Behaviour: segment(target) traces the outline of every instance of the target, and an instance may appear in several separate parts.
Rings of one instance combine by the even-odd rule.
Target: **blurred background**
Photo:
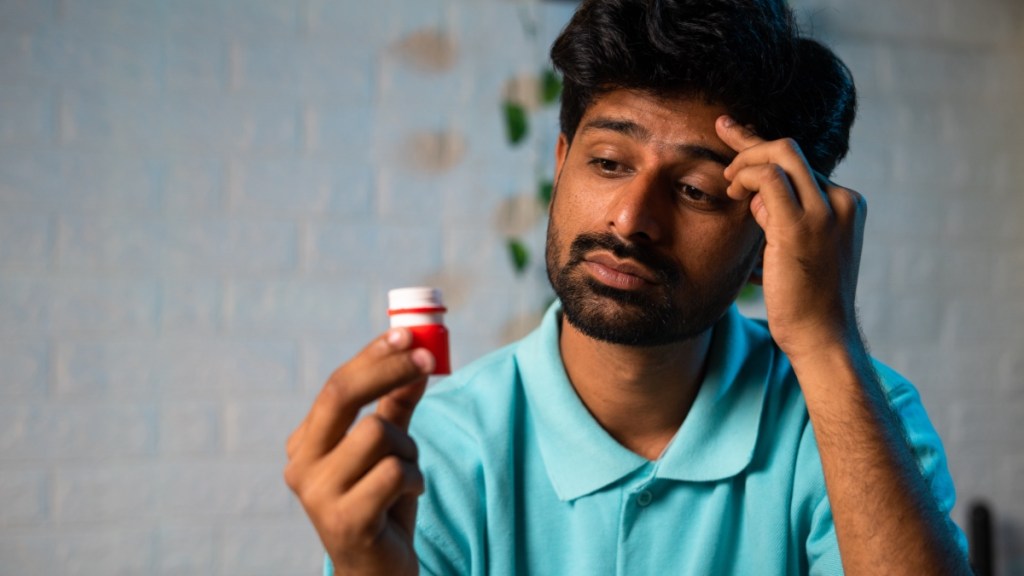
[[[551,297],[542,266],[544,211],[557,128],[556,84],[547,73],[547,49],[576,4],[528,0],[0,0],[0,575],[281,575],[318,573],[320,543],[281,479],[284,442],[331,371],[386,326],[386,289],[428,283],[444,288],[456,367],[527,332]],[[987,501],[993,513],[997,575],[1024,575],[1024,132],[1024,6],[1016,0],[794,0],[807,32],[831,43],[854,71],[862,99],[850,156],[834,179],[867,195],[870,207],[859,294],[862,324],[876,356],[914,380],[944,441],[961,500],[954,518],[966,528],[970,503]],[[743,307],[757,314],[757,293]]]

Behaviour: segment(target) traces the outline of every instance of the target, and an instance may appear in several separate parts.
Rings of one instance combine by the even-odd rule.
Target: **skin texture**
[[[551,207],[547,256],[550,276],[567,275],[572,282],[582,286],[578,305],[566,300],[560,345],[567,373],[577,393],[600,424],[624,446],[652,460],[657,458],[679,428],[695,396],[702,377],[713,324],[724,313],[752,271],[763,241],[759,228],[751,217],[747,201],[735,201],[726,195],[725,165],[735,153],[715,135],[715,121],[726,110],[691,100],[664,100],[621,89],[598,99],[584,115],[572,143],[561,137],[556,148],[556,190]],[[619,326],[626,333],[636,329],[622,317],[638,316],[645,301],[665,301],[676,316],[686,316],[678,334],[688,337],[659,345],[638,347],[594,339],[581,323]],[[585,253],[581,265],[570,266],[568,243],[579,236],[604,233],[622,243],[653,254],[681,280],[673,283],[660,282],[647,265],[632,259],[619,259],[602,248]],[[639,304],[602,294],[609,287],[631,294]]]
[[[763,283],[770,333],[790,359],[804,394],[818,444],[844,568],[847,575],[896,574],[971,574],[966,559],[959,551],[948,519],[941,513],[918,470],[900,426],[884,396],[856,323],[854,301],[867,203],[858,193],[835,184],[810,169],[797,144],[790,140],[766,142],[725,116],[716,122],[717,134],[739,154],[725,171],[731,198],[750,199],[750,210],[765,233]]]
[[[433,370],[434,359],[426,349],[411,350],[412,336],[407,329],[393,329],[372,342],[351,360],[334,372],[317,397],[310,412],[288,439],[286,449],[289,460],[284,472],[285,481],[301,502],[339,574],[384,575],[417,574],[418,566],[412,545],[417,496],[423,492],[423,478],[416,464],[416,446],[406,432],[414,408],[425,388],[428,374]],[[352,426],[359,410],[375,400],[379,400],[376,412]]]
[[[948,525],[932,499],[877,381],[856,323],[854,300],[866,206],[859,194],[829,182],[809,168],[798,146],[790,140],[767,142],[729,119],[723,108],[688,98],[661,99],[641,92],[614,90],[598,98],[588,109],[571,144],[563,135],[556,148],[557,190],[552,201],[547,258],[554,284],[571,295],[561,327],[560,351],[572,385],[595,419],[625,447],[656,460],[686,417],[702,379],[714,321],[722,315],[747,278],[763,283],[770,332],[794,367],[814,425],[846,574],[968,574]],[[417,574],[413,542],[416,498],[424,487],[407,427],[434,360],[425,349],[411,350],[407,331],[394,330],[379,338],[330,376],[308,415],[288,440],[285,480],[303,504],[339,574]],[[622,343],[615,333],[639,328],[633,322],[644,302],[655,301],[679,318],[642,346]],[[380,398],[376,414],[353,425],[358,409]],[[579,238],[603,238],[574,251]]]
[[[748,278],[760,251],[761,233],[749,214],[745,201],[734,201],[725,194],[724,168],[734,153],[714,135],[714,122],[725,110],[684,100],[652,99],[636,92],[618,91],[606,95],[586,110],[571,146],[563,135],[556,148],[556,186],[548,228],[547,260],[549,276],[570,323],[590,337],[611,343],[650,346],[671,344],[702,335],[721,317]]]

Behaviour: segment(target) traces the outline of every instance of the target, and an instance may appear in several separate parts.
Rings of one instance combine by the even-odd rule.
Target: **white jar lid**
[[[388,295],[389,310],[393,311],[406,310],[424,311],[428,309],[438,309],[444,311],[442,296],[440,289],[429,287],[408,287],[389,290]]]

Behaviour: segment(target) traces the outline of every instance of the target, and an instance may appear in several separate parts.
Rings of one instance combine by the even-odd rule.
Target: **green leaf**
[[[542,73],[541,90],[541,101],[547,105],[553,104],[557,102],[562,90],[562,83],[560,78],[552,69],[547,69]]]
[[[538,190],[538,198],[542,205],[546,207],[550,204],[553,192],[553,181],[549,180],[540,182]]]
[[[741,302],[751,302],[759,300],[760,296],[760,290],[758,286],[752,283],[748,283],[744,285],[736,299]]]
[[[517,274],[522,274],[525,270],[529,262],[529,252],[526,246],[520,241],[514,238],[510,238],[507,244],[510,256],[511,257],[514,269]]]
[[[515,145],[521,142],[526,136],[528,129],[528,121],[525,109],[521,106],[512,102],[506,101],[504,104],[504,111],[507,135],[510,144]]]

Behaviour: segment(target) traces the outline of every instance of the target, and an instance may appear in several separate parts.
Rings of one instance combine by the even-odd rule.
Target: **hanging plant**
[[[737,301],[744,302],[756,302],[760,300],[762,296],[762,292],[760,287],[754,284],[748,282],[748,283],[744,285],[737,297]]]
[[[529,249],[519,240],[515,238],[510,238],[507,242],[508,249],[513,266],[514,271],[518,274],[522,274],[528,267],[530,259]]]
[[[551,201],[553,193],[553,188],[554,184],[552,180],[546,180],[539,183],[538,190],[538,200],[545,209],[547,208]]]
[[[551,69],[548,69],[543,72],[541,80],[541,100],[543,104],[548,105],[555,104],[559,99],[562,89],[562,82],[559,76]]]
[[[514,146],[520,144],[525,138],[528,132],[528,119],[525,108],[520,104],[509,101],[505,101],[503,106],[504,112],[507,138],[509,143]]]
[[[503,103],[503,108],[507,139],[510,145],[515,146],[521,144],[527,137],[529,130],[529,118],[528,109],[535,109],[539,106],[547,107],[556,104],[559,100],[562,89],[561,78],[552,69],[545,69],[540,74],[523,82],[522,78],[515,79],[517,87],[530,86],[532,91],[525,93],[521,90],[510,90]],[[521,275],[526,271],[531,260],[528,247],[516,237],[510,237],[507,242],[507,248],[515,273]],[[554,184],[550,178],[544,178],[537,183],[536,198],[541,207],[546,210],[551,201]]]

